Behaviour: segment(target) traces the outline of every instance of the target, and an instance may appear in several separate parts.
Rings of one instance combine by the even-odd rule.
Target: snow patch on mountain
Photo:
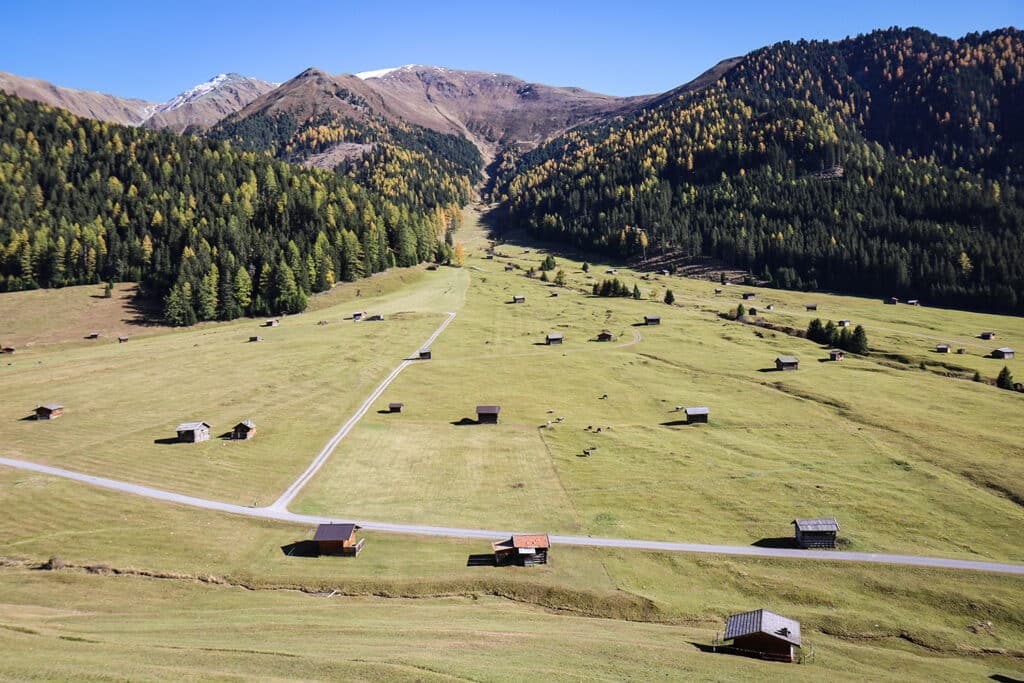
[[[155,113],[160,113],[170,111],[192,102],[213,91],[222,85],[233,79],[234,74],[219,74],[208,81],[200,84],[178,95],[171,100],[156,107]]]
[[[421,68],[425,68],[420,65],[414,64],[408,64],[399,67],[395,67],[361,72],[354,74],[357,78],[364,80],[376,78],[381,78],[393,72],[401,70],[411,70]]]

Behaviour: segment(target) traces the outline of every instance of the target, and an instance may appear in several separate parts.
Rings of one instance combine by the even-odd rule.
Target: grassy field
[[[0,338],[33,341],[0,364],[0,454],[229,502],[265,505],[277,498],[377,384],[454,310],[458,317],[432,346],[434,358],[408,367],[378,400],[405,402],[402,415],[368,412],[292,506],[295,511],[374,520],[732,544],[781,543],[796,516],[837,515],[847,549],[1024,561],[1023,396],[941,373],[995,375],[1004,363],[980,356],[990,346],[1023,347],[1024,320],[824,295],[758,290],[758,308],[773,302],[772,323],[806,327],[805,302],[817,302],[821,318],[848,318],[867,327],[873,355],[827,364],[823,349],[806,340],[720,318],[748,288],[731,287],[716,298],[713,283],[617,270],[655,300],[602,299],[586,292],[612,265],[557,259],[570,284],[558,289],[522,276],[545,255],[535,244],[501,245],[498,259],[482,258],[486,240],[471,210],[460,237],[469,247],[466,268],[396,270],[313,298],[309,311],[266,329],[249,319],[182,330],[135,327],[130,341],[84,341],[72,321],[96,320],[102,304],[112,320],[130,315],[125,299],[93,299],[99,287],[0,296]],[[488,542],[371,534],[357,560],[288,556],[287,546],[312,537],[312,529],[167,505],[49,477],[0,469],[0,678],[188,679],[520,680],[524,671],[556,679],[819,680],[968,680],[1024,677],[1024,585],[1019,577],[832,562],[791,561],[556,547],[550,565],[526,570],[467,566],[468,556],[488,551]],[[801,620],[812,664],[777,665],[706,652],[728,614],[762,606]],[[249,443],[164,444],[179,421],[204,418],[218,435],[245,417],[255,419],[260,433]],[[39,402],[63,402],[69,413],[53,423],[22,420]],[[676,406],[709,405],[710,424],[686,427]],[[500,425],[471,425],[476,404],[501,404]],[[796,374],[767,371],[779,353],[802,358]],[[930,351],[937,338],[972,351],[939,359]],[[382,324],[347,322],[354,309],[386,314]],[[51,573],[33,569],[55,555],[68,567]],[[1000,335],[993,346],[970,337],[989,328]],[[541,343],[554,330],[566,335],[562,347]],[[647,312],[662,315],[661,326],[638,325]],[[666,287],[674,289],[677,306],[659,303]],[[612,343],[591,341],[602,328],[614,332]],[[1024,380],[1024,365],[1005,363]]]

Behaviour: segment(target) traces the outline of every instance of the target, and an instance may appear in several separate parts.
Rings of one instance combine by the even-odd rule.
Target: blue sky
[[[841,2],[834,0],[783,2],[734,0],[727,2],[569,2],[432,0],[276,2],[258,0],[234,5],[216,0],[157,3],[112,1],[93,3],[70,0],[30,1],[0,0],[0,70],[62,85],[162,101],[221,72],[233,71],[273,81],[285,81],[311,65],[336,74],[414,63],[508,73],[528,80],[557,85],[572,85],[616,95],[662,92],[689,80],[718,61],[781,40],[805,38],[835,39],[893,25],[918,26],[955,38],[969,32],[1024,24],[1024,2],[1013,0],[909,2],[905,0]]]

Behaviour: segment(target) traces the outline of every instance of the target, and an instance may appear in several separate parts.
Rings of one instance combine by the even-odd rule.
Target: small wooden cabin
[[[92,331],[87,335],[87,339],[96,339],[100,338],[101,334],[100,332],[96,331]]]
[[[908,299],[906,303],[909,305],[914,306],[919,306],[920,304],[918,299]]]
[[[1014,349],[1007,347],[1002,347],[992,351],[992,358],[1009,359],[1014,359]]]
[[[667,276],[671,275],[671,271],[668,269],[663,269],[659,271],[661,275],[666,276]]]
[[[47,404],[38,406],[35,410],[35,419],[40,420],[47,420],[59,418],[64,414],[65,409],[63,405],[57,404]]]
[[[758,314],[758,309],[754,307],[750,307],[747,311],[747,315],[750,316],[757,316]]]
[[[723,289],[721,288],[715,288],[715,293],[716,295],[720,295],[723,293]]]
[[[549,333],[546,337],[546,345],[559,345],[563,343],[564,338],[562,333],[556,333]]]
[[[776,358],[775,362],[777,370],[781,371],[798,370],[799,362],[798,358],[791,356],[781,356]]]
[[[834,548],[836,543],[836,537],[840,527],[834,517],[828,518],[806,519],[795,519],[792,523],[795,528],[795,543],[802,548]]]
[[[250,336],[249,338],[249,342],[253,343],[258,342],[262,342],[264,337],[260,336]]]
[[[5,354],[14,354],[16,351],[15,347],[7,346],[0,348],[0,353]]]
[[[660,325],[661,319],[659,315],[645,315],[644,318],[645,325]]]
[[[845,351],[838,349],[833,349],[829,351],[829,357],[830,361],[841,361],[845,359]]]
[[[365,544],[365,539],[356,539],[356,531],[361,527],[350,523],[344,524],[328,523],[318,525],[313,541],[317,543],[319,555],[345,556],[354,557],[360,553]]]
[[[477,421],[480,424],[497,424],[500,410],[500,406],[496,405],[480,405],[476,407]]]
[[[211,426],[203,421],[197,421],[193,422],[188,422],[180,424],[176,429],[178,441],[184,443],[195,443],[205,441],[210,439],[210,432]]]
[[[792,662],[796,661],[795,648],[801,648],[800,626],[799,622],[763,609],[729,616],[726,625],[724,640],[732,642],[731,651],[743,655],[754,656],[773,661]]]
[[[514,304],[518,304],[525,303],[525,296],[523,295],[514,295],[513,298],[513,302]]]
[[[995,339],[997,333],[990,331],[980,333],[979,337],[984,340],[990,340]]]
[[[389,403],[388,409],[390,413],[402,413],[404,408],[404,403],[398,402]]]
[[[935,348],[936,352],[941,353],[946,353],[946,354],[950,353],[951,349],[950,345],[946,344],[938,344]]]
[[[515,266],[512,264],[506,264],[503,269],[507,272],[514,270]]]
[[[529,566],[543,564],[547,564],[550,542],[547,534],[537,535],[514,535],[508,540],[492,543],[495,559],[496,566]]]
[[[895,305],[899,303],[899,298],[897,297],[891,297],[885,302],[890,305]]]
[[[256,434],[256,424],[251,420],[245,420],[233,426],[232,433],[232,439],[237,440],[248,440],[253,438]]]
[[[432,358],[432,352],[430,348],[421,349],[418,353],[418,358],[421,360],[428,360]]]
[[[851,321],[849,320],[841,320],[839,321],[838,322],[838,327],[842,328],[851,326]]]
[[[744,293],[742,296],[743,300],[752,300],[756,299],[756,295],[755,293],[747,292],[749,293]]]
[[[264,326],[267,327],[276,327],[280,324],[279,320],[275,319],[269,319],[265,321]]]
[[[602,330],[597,336],[597,341],[603,342],[607,342],[612,341],[613,335],[611,331],[607,330]]]
[[[126,336],[123,335],[118,337],[118,343],[125,343],[130,339]]]
[[[688,424],[703,423],[707,423],[709,416],[709,407],[689,407],[685,409]]]
[[[961,355],[965,355],[967,353],[967,349],[962,347],[961,347],[957,349],[956,353]]]
[[[805,307],[807,311],[817,311],[818,306],[816,305],[818,304],[806,304]]]
[[[352,317],[353,321],[358,321],[362,320],[365,314],[365,312],[361,311],[357,311],[352,314]]]

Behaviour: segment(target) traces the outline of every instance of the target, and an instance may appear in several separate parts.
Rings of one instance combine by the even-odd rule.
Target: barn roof
[[[247,419],[235,425],[235,428],[243,427],[249,429],[255,429],[256,427],[255,423],[251,420]]]
[[[400,402],[391,402],[393,403],[389,403],[389,408],[400,408],[404,407],[404,403]]]
[[[60,404],[45,404],[38,407],[43,408],[51,411],[60,410],[64,408],[64,406]]]
[[[546,549],[550,547],[550,542],[547,534],[535,534],[533,535],[513,535],[510,539],[492,543],[492,549],[497,550],[524,549]]]
[[[760,609],[749,612],[728,616],[724,639],[728,640],[758,633],[763,633],[800,647],[801,643],[799,622],[764,609]]]
[[[1003,353],[1013,353],[1014,351],[1012,348],[1008,347],[1002,347],[996,350]]]
[[[555,333],[551,333],[547,334],[547,338],[551,339],[560,338],[558,339],[563,338],[564,335],[562,333],[554,332]]]
[[[689,407],[685,409],[686,416],[695,415],[705,415],[709,414],[709,407]]]
[[[810,531],[814,532],[827,531],[831,531],[838,532],[840,528],[837,521],[833,516],[829,518],[803,519],[797,519],[792,522],[800,531]]]
[[[797,357],[791,356],[780,356],[775,360],[784,364],[797,364],[799,361]]]
[[[175,431],[192,431],[203,428],[209,429],[212,426],[202,421],[195,421],[193,422],[187,422],[179,424]]]
[[[358,525],[350,523],[339,524],[337,523],[328,523],[318,525],[313,541],[341,541],[348,540],[359,527]]]
[[[496,405],[478,405],[476,409],[477,414],[493,414],[497,415],[500,411],[500,406]]]
[[[660,315],[646,315],[643,317],[647,320],[660,320]]]

